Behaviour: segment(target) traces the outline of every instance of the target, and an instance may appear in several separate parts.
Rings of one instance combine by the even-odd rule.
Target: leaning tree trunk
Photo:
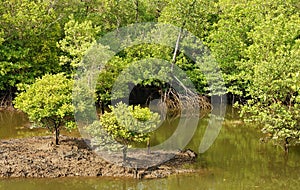
[[[171,70],[173,73],[174,65],[176,63],[176,59],[180,44],[180,40],[181,40],[184,28],[186,24],[186,20],[183,20],[179,33],[177,37],[177,38],[174,51],[173,54],[172,62],[171,66]],[[191,9],[194,9],[194,6],[196,2],[196,0],[194,0],[190,6],[189,5],[188,15],[187,15],[188,17],[191,11]]]
[[[192,108],[211,109],[211,105],[210,104],[205,97],[200,96],[197,92],[192,90],[185,86],[185,84],[178,78],[174,75],[174,68],[180,47],[180,44],[184,37],[184,28],[186,24],[186,20],[183,20],[180,30],[177,37],[175,46],[172,58],[171,67],[171,71],[173,74],[174,83],[175,81],[183,90],[182,92],[178,92],[170,86],[161,94],[162,98],[163,101],[168,108],[168,109],[173,111],[176,112],[185,108]],[[190,6],[189,5],[188,15],[190,14],[192,9],[194,9],[194,4],[195,6],[196,1],[194,0]]]

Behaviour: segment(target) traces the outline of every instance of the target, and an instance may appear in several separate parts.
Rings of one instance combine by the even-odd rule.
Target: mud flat
[[[136,169],[131,167],[124,167],[104,160],[88,147],[83,139],[79,138],[63,136],[60,137],[60,145],[57,146],[53,144],[54,138],[50,136],[43,137],[36,137],[19,139],[1,140],[0,143],[0,178],[15,177],[42,178],[48,177],[50,178],[57,177],[80,176],[101,176],[145,178],[162,178],[173,174],[182,173],[196,172],[196,169],[186,169],[186,164],[192,164],[195,160],[195,155],[191,150],[176,153],[172,159],[158,165],[147,168],[140,168]]]

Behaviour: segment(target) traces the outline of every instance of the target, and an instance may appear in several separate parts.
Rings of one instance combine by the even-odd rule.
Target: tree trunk
[[[285,153],[288,153],[289,149],[289,145],[288,138],[285,138],[285,143],[284,147]]]
[[[176,62],[177,53],[179,49],[180,44],[180,40],[182,36],[183,30],[184,29],[186,24],[186,20],[183,20],[179,33],[177,37],[177,38],[174,51],[172,60],[171,65],[171,71],[173,72],[174,65]],[[196,0],[194,0],[191,5],[190,5],[188,10],[187,17],[190,16],[191,9],[194,9],[194,5],[196,2]]]
[[[55,138],[56,145],[59,145],[59,127],[55,127],[55,134],[56,140]]]
[[[127,158],[127,147],[128,149],[127,145],[124,145],[123,150],[123,162],[125,165]]]
[[[136,24],[138,22],[139,14],[139,1],[137,0],[135,2],[136,9],[135,7],[136,14],[135,12],[136,16],[135,14],[135,18]]]
[[[179,47],[180,39],[183,31],[183,27],[181,28],[176,41],[175,48],[173,55],[172,61],[171,64],[171,71],[173,72],[174,65],[176,61],[177,54]],[[184,27],[185,23],[185,21],[183,24]]]
[[[147,143],[147,153],[149,156],[150,152],[150,140],[148,140]]]
[[[104,110],[105,112],[104,107],[104,102],[100,100],[99,104],[101,113],[101,115],[104,114]]]

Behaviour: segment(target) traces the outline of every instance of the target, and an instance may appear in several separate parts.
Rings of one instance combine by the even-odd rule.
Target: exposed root
[[[173,118],[180,115],[182,113],[190,115],[200,115],[202,110],[211,110],[211,105],[207,97],[194,93],[190,91],[186,91],[186,93],[179,93],[172,88],[168,88],[162,95],[161,100],[158,105],[160,108],[164,113],[168,113],[168,116],[172,116]]]
[[[0,110],[1,108],[4,109],[9,109],[13,108],[13,106],[12,101],[13,97],[11,92],[8,92],[4,94],[1,93],[0,96]]]

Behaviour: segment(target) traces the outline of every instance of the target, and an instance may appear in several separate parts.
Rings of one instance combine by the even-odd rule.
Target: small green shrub
[[[60,143],[59,142],[59,133],[61,126],[69,130],[70,130],[76,127],[74,120],[74,108],[72,104],[72,96],[73,80],[66,78],[63,74],[59,74],[53,75],[48,74],[39,79],[38,79],[23,92],[19,94],[15,99],[14,103],[15,108],[20,109],[28,115],[30,121],[35,123],[35,126],[43,127],[56,134],[56,144]]]
[[[99,147],[99,149],[105,150],[115,150],[121,148],[123,149],[124,160],[126,160],[126,152],[128,147],[131,143],[136,142],[140,143],[149,141],[152,131],[156,128],[160,121],[160,117],[159,114],[153,112],[148,108],[143,108],[139,106],[128,106],[123,103],[119,103],[114,107],[110,105],[111,112],[105,112],[100,118],[100,123],[98,120],[88,127],[88,131],[92,136],[92,144]]]

